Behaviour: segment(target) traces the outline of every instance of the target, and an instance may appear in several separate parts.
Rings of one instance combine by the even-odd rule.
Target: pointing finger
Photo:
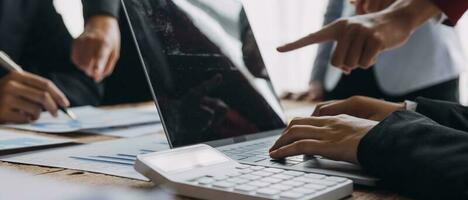
[[[324,146],[323,143],[319,141],[315,140],[301,140],[285,146],[271,152],[270,153],[270,157],[277,159],[293,156],[305,154],[306,155],[320,155],[325,151],[323,150]]]
[[[317,32],[308,35],[296,41],[277,48],[278,52],[287,52],[301,48],[310,45],[318,43],[327,42],[325,41],[335,40],[338,33],[341,28],[341,24],[339,22],[335,22],[326,26],[322,29]]]
[[[292,143],[296,141],[307,139],[310,139],[321,140],[326,137],[327,133],[326,134],[327,129],[319,127],[316,127],[308,125],[295,125],[286,131],[275,143],[270,149],[270,151],[273,151],[277,149]]]

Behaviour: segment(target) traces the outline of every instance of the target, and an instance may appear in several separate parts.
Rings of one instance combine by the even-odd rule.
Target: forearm
[[[362,166],[371,173],[382,179],[384,184],[401,192],[420,199],[464,199],[468,198],[468,157],[468,133],[442,126],[431,120],[419,114],[405,111],[395,113],[383,121],[369,132],[362,140],[359,146],[358,153],[358,159]]]
[[[382,11],[385,15],[389,16],[388,19],[398,19],[407,26],[407,28],[414,31],[420,26],[430,19],[436,16],[440,15],[441,11],[432,1],[428,0],[397,0],[396,2],[386,9]]]

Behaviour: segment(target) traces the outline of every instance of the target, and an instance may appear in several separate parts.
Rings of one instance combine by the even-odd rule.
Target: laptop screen
[[[146,74],[156,100],[169,141],[172,147],[182,146],[230,138],[240,137],[278,129],[285,127],[285,119],[279,102],[273,88],[247,17],[240,0],[123,0],[124,6],[131,25]]]

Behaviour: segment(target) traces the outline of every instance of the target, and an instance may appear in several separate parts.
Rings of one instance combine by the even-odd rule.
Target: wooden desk
[[[185,198],[169,194],[159,189],[153,184],[149,182],[142,181],[94,173],[60,168],[44,167],[30,165],[16,164],[0,161],[0,168],[18,170],[39,176],[50,177],[59,180],[94,186],[118,186],[129,187],[144,190],[159,190],[158,199],[169,199],[180,200]],[[391,200],[408,199],[394,193],[374,188],[370,188],[356,187],[353,195],[348,199],[365,200],[376,200],[378,199]],[[81,143],[92,143],[100,141],[118,139],[115,137],[75,133],[56,135],[45,134],[41,133],[25,132],[26,134],[45,135],[55,137],[62,137],[74,140]],[[284,102],[284,107],[287,109],[299,108],[305,106],[311,106],[313,105],[300,103]]]

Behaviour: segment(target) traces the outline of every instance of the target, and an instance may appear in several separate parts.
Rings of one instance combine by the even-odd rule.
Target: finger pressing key
[[[292,156],[301,155],[305,154],[306,155],[323,155],[323,151],[324,147],[322,143],[321,142],[316,140],[309,139],[307,140],[301,140],[285,146],[271,152],[270,151],[270,156],[275,159],[279,159]]]
[[[312,139],[321,140],[325,138],[325,128],[320,127],[316,127],[308,125],[294,125],[283,134],[275,143],[272,147],[271,146],[270,152],[282,147],[301,140],[308,139]]]

